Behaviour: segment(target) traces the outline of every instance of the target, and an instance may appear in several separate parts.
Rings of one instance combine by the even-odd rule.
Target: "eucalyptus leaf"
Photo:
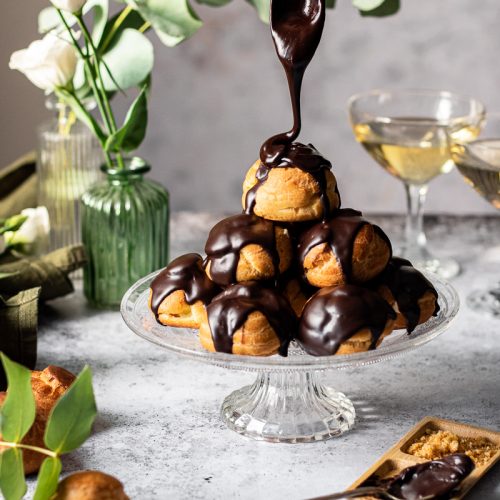
[[[4,451],[0,454],[0,489],[5,500],[19,500],[25,495],[27,488],[24,473],[22,454],[22,452],[18,449],[11,448]]]
[[[248,2],[255,7],[260,18],[263,22],[268,23],[269,23],[270,19],[270,0],[247,0],[247,2]]]
[[[202,22],[192,8],[187,0],[168,0],[168,2],[161,0],[127,0],[129,4],[137,10],[145,20],[150,22],[157,35],[164,44],[168,46],[174,46],[191,36],[202,26]]]
[[[385,0],[380,6],[372,10],[366,11],[360,11],[360,14],[363,16],[384,17],[396,14],[400,8],[400,0]]]
[[[59,454],[67,453],[81,446],[90,435],[92,425],[96,416],[97,412],[92,384],[92,377],[90,368],[86,365],[85,367],[68,389],[61,397],[53,408],[48,419],[44,437],[44,441],[47,447]]]
[[[152,71],[154,60],[153,46],[146,36],[136,30],[131,28],[127,28],[122,31],[109,49],[102,57],[116,81],[121,89],[128,89],[136,87],[147,78],[148,74]],[[112,92],[118,90],[117,86],[110,77],[105,67],[103,65],[102,73],[105,89]]]
[[[92,115],[87,112],[80,100],[76,98],[73,94],[62,88],[57,88],[55,92],[59,98],[63,100],[68,105],[69,105],[79,120],[90,128],[99,140],[101,144],[104,144],[106,137],[98,123]]]
[[[145,136],[148,118],[147,101],[147,88],[145,85],[139,94],[132,104],[126,115],[123,126],[115,133],[109,136],[106,142],[105,148],[108,152],[133,151],[139,147]]]
[[[132,9],[120,22],[118,26],[115,26],[123,11],[118,12],[107,21],[104,30],[100,43],[97,46],[97,50],[100,55],[104,54],[109,47],[114,44],[117,39],[125,29],[130,28],[137,30],[144,25],[145,21],[138,11]]]
[[[361,11],[369,11],[377,8],[381,6],[386,0],[352,0],[352,5]]]
[[[20,443],[31,427],[35,419],[36,408],[31,383],[31,372],[23,366],[11,360],[4,354],[0,353],[2,363],[7,376],[8,388],[6,397],[0,411],[0,428],[3,440],[9,442]]]
[[[216,7],[223,6],[231,2],[233,0],[198,0],[196,1],[200,4],[205,4],[207,5]]]
[[[60,458],[48,457],[42,463],[37,479],[37,486],[32,500],[49,500],[57,490],[58,482],[62,467]]]

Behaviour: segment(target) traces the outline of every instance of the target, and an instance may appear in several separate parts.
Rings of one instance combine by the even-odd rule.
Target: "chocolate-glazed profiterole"
[[[301,130],[301,112],[300,99],[303,77],[306,69],[312,59],[320,41],[325,21],[325,0],[317,0],[306,2],[302,0],[274,0],[271,4],[271,32],[278,57],[286,73],[293,112],[293,126],[290,131],[275,135],[265,141],[261,148],[259,161],[254,164],[248,173],[244,184],[243,205],[247,213],[254,213],[273,220],[311,220],[322,216],[327,217],[331,209],[337,208],[340,204],[336,181],[331,171],[331,163],[322,156],[314,146],[295,142]]]
[[[336,354],[346,354],[374,349],[384,337],[392,332],[396,313],[388,303],[378,294],[368,289],[352,285],[342,285],[337,287],[330,287],[319,290],[307,303],[302,313],[297,340],[307,353],[317,356],[324,356]]]
[[[207,350],[244,355],[265,356],[277,353],[286,357],[289,344],[297,331],[297,319],[287,300],[274,289],[265,287],[255,281],[231,286],[219,295],[207,306],[205,318],[200,327],[200,339],[202,344]]]
[[[226,286],[238,282],[257,280],[267,280],[276,278],[289,267],[292,257],[292,251],[291,244],[287,229],[278,226],[271,221],[266,220],[252,214],[239,214],[225,219],[216,224],[209,233],[205,248],[207,259],[206,271],[210,278],[219,285]]]
[[[384,272],[375,280],[376,288],[389,302],[394,304],[398,317],[394,328],[406,328],[410,334],[417,325],[426,322],[431,316],[435,316],[439,311],[437,292],[434,287],[421,272],[414,268],[408,260],[393,256]]]
[[[467,476],[474,470],[475,466],[471,458],[464,454],[453,454],[437,460],[422,463],[406,468],[396,477],[366,483],[366,485],[375,485],[386,489],[388,493],[403,500],[419,500],[425,498],[431,498],[437,500],[446,500],[452,498],[453,493]]]
[[[172,261],[151,283],[150,296],[150,306],[157,320],[161,323],[166,325],[190,328],[198,328],[205,304],[209,303],[221,290],[216,284],[209,279],[204,270],[202,257],[194,252],[181,256]]]
[[[384,270],[391,256],[392,248],[389,239],[379,227],[370,223],[362,217],[362,213],[351,209],[341,209],[336,211],[330,219],[316,224],[307,230],[299,237],[298,252],[298,258],[304,272],[304,276],[311,285],[318,287],[333,286],[346,283],[361,283],[371,280]]]

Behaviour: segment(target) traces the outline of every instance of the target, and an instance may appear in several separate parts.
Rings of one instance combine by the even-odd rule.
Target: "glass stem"
[[[425,259],[428,253],[426,248],[427,240],[423,228],[423,208],[428,190],[428,184],[417,185],[405,183],[405,187],[407,200],[407,212],[405,232],[405,246],[406,254],[420,258]]]

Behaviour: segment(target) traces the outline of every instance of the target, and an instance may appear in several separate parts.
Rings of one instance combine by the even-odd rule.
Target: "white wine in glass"
[[[453,138],[451,149],[453,161],[456,163],[458,171],[462,174],[467,183],[496,209],[500,210],[500,114],[488,114],[485,127],[478,139],[468,143]],[[467,298],[468,305],[473,309],[480,312],[487,312],[500,319],[500,281],[493,287],[473,292]],[[498,262],[500,262],[500,247],[497,248]]]
[[[429,182],[440,174],[449,172],[454,166],[450,150],[450,137],[462,143],[475,139],[479,134],[484,118],[484,107],[478,101],[442,91],[426,91],[412,90],[390,91],[379,90],[353,96],[349,102],[349,111],[355,137],[375,160],[381,166],[389,173],[403,182],[406,190],[408,211],[404,243],[399,252],[420,268],[438,273],[445,278],[450,278],[459,273],[458,263],[451,259],[439,259],[431,255],[427,247],[427,242],[423,227],[423,206],[427,192]]]

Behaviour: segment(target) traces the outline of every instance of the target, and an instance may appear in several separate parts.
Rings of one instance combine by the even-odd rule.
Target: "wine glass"
[[[477,100],[444,91],[416,90],[376,90],[352,96],[349,101],[350,118],[356,139],[386,171],[404,182],[407,201],[407,212],[404,243],[399,250],[400,255],[412,261],[415,266],[438,274],[446,279],[456,276],[460,269],[458,263],[452,259],[437,258],[431,254],[427,247],[427,239],[423,229],[423,207],[428,189],[428,183],[440,174],[449,172],[454,167],[450,151],[450,137],[464,143],[477,137],[483,124],[485,112],[484,106]]]
[[[456,138],[451,138],[451,151],[453,160],[467,183],[498,210],[500,210],[500,113],[492,114],[488,113],[485,126],[478,138],[470,143],[466,143]],[[488,289],[472,292],[467,299],[468,306],[479,312],[487,312],[500,319],[500,280],[496,285]],[[497,251],[500,258],[500,246]]]

